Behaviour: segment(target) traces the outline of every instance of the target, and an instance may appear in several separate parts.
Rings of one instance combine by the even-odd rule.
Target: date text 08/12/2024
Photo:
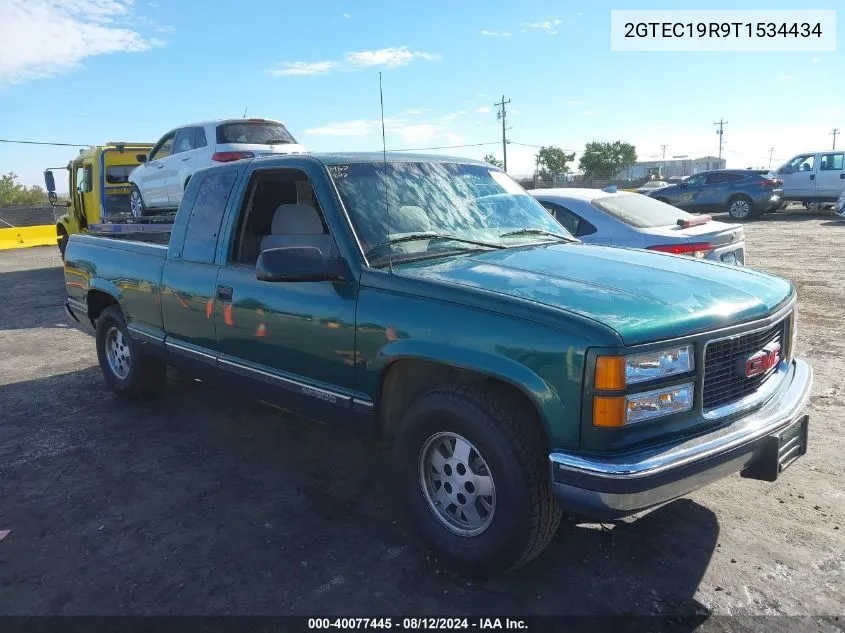
[[[528,630],[528,623],[523,619],[516,618],[482,617],[469,618],[463,617],[432,617],[378,618],[349,617],[351,618],[309,618],[307,625],[309,630],[324,630],[337,629],[374,631],[395,629],[402,631],[425,630]]]

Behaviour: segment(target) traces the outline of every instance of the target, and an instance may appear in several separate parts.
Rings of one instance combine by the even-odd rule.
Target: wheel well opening
[[[524,392],[510,383],[479,372],[429,361],[417,360],[398,360],[389,367],[382,383],[377,403],[378,428],[384,438],[389,439],[393,437],[399,421],[406,410],[418,396],[440,385],[459,383],[491,387],[502,393],[507,393],[522,403],[527,410],[534,413],[533,418],[541,428],[541,432],[545,435],[536,406]]]
[[[97,319],[104,309],[111,305],[118,305],[116,300],[112,296],[105,292],[96,290],[90,290],[87,295],[88,311],[88,315],[91,320]]]

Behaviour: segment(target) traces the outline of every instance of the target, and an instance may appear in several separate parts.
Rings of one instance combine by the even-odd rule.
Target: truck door
[[[816,181],[816,195],[821,198],[828,198],[835,201],[845,188],[845,153],[839,152],[823,153],[820,158],[818,171]]]
[[[95,223],[99,221],[100,217],[99,210],[96,203],[93,178],[93,160],[87,159],[80,164],[74,164],[75,178],[74,204],[79,210],[79,215],[86,219],[87,223]]]
[[[810,153],[796,156],[778,170],[778,176],[783,182],[784,197],[790,199],[808,199],[816,196],[816,170],[817,154]]]
[[[242,207],[231,225],[231,239],[218,275],[215,304],[220,368],[272,385],[280,403],[288,403],[301,412],[321,415],[350,407],[354,384],[355,312],[358,289],[355,280],[271,282],[256,279],[256,261],[261,250],[287,246],[316,246],[327,257],[337,256],[337,247],[323,214],[325,206],[315,193],[309,174],[310,164],[302,161],[302,168],[266,169],[254,171],[243,197]]]
[[[162,317],[166,338],[167,349],[174,359],[186,359],[214,366],[216,362],[216,342],[214,300],[218,265],[214,263],[222,219],[240,170],[234,167],[204,175],[192,198],[187,198],[174,224],[170,247],[162,276],[161,295]]]

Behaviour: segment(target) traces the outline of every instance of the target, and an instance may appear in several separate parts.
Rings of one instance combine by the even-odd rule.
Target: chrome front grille
[[[754,393],[777,369],[777,365],[758,375],[748,379],[737,370],[738,364],[743,363],[745,359],[759,351],[769,344],[777,342],[781,347],[781,359],[787,350],[787,327],[788,319],[785,319],[766,329],[708,343],[705,349],[704,364],[703,407],[705,411],[726,405]]]

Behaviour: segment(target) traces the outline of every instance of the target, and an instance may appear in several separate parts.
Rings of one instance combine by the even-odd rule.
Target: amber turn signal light
[[[622,356],[598,356],[596,361],[594,385],[595,389],[608,390],[617,390],[625,388],[626,380],[626,359]]]
[[[621,427],[625,425],[626,411],[626,399],[624,396],[614,397],[609,397],[595,396],[593,404],[593,426],[600,427]]]

